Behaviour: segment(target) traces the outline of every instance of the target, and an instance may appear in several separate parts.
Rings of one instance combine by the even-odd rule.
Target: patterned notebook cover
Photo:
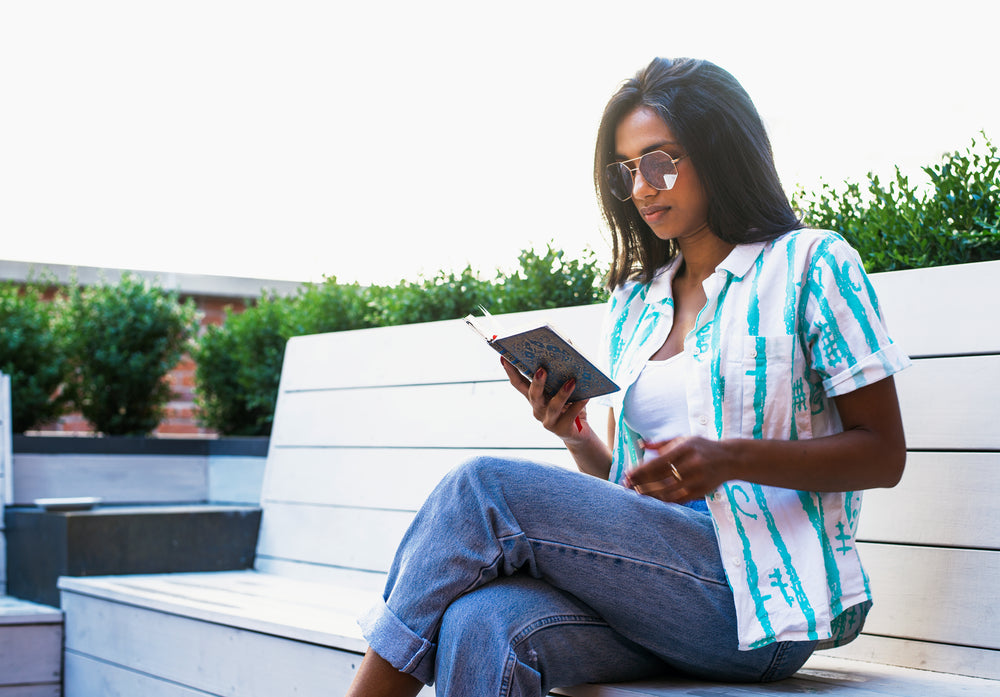
[[[577,401],[618,391],[619,387],[550,326],[546,325],[522,332],[489,340],[490,345],[503,355],[527,377],[531,378],[540,366],[547,370],[545,392],[549,395],[554,394],[572,376],[578,381],[569,401]]]

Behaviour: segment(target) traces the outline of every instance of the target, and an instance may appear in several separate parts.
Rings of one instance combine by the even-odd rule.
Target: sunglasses
[[[638,170],[646,183],[658,190],[670,190],[674,185],[678,174],[675,164],[686,157],[686,154],[674,159],[662,151],[653,151],[634,159],[610,164],[606,169],[606,182],[610,191],[616,198],[625,201],[632,197],[634,186],[633,173]],[[629,163],[639,161],[635,168],[628,167]]]

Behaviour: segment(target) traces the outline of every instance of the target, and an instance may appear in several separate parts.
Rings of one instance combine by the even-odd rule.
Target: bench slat
[[[912,367],[898,375],[896,381],[908,448],[913,449],[1000,450],[1000,430],[997,426],[996,400],[1000,390],[1000,355],[915,360]]]
[[[565,448],[544,450],[427,449],[305,448],[287,448],[277,447],[272,449],[268,464],[269,474],[261,497],[264,502],[306,503],[407,510],[416,511],[436,484],[449,471],[474,456],[517,457],[537,461],[549,462],[574,469],[570,456]]]
[[[856,660],[917,668],[921,670],[969,676],[976,676],[993,680],[1000,680],[1000,651],[937,643],[916,641],[862,634],[857,640],[843,647],[822,652],[822,654]]]
[[[505,382],[394,387],[374,390],[324,390],[281,394],[280,407],[284,417],[273,426],[272,443],[278,447],[309,446],[503,448],[516,443],[519,447],[548,448],[560,446],[559,440],[539,427],[522,397]],[[1000,388],[1000,355],[917,360],[912,368],[896,376],[909,449],[1000,450],[1000,433],[992,407]],[[413,404],[421,404],[435,418],[414,418]],[[375,417],[387,426],[372,430],[370,423]]]
[[[1000,499],[1000,453],[913,452],[908,454],[906,468],[901,482],[893,489],[866,490],[858,533],[859,540],[909,544],[1000,549],[1000,518],[995,513],[994,502]],[[975,482],[975,487],[959,489],[948,485],[952,481]]]
[[[932,356],[983,353],[1000,353],[1000,297],[995,290],[1000,273],[1000,261],[985,262],[888,273],[871,274],[871,279],[879,298],[892,337],[912,356]]]
[[[1000,453],[910,452],[904,478],[895,489],[878,489],[865,492],[865,503],[859,530],[859,540],[911,544],[1000,549],[1000,520],[992,513],[992,504],[1000,495]],[[564,460],[556,463],[572,469],[565,450],[545,451],[406,450],[293,448],[273,450],[271,457],[272,476],[264,498],[265,506],[281,502],[283,512],[295,504],[343,506],[357,508],[417,510],[440,477],[454,466],[478,454],[521,457],[537,460]],[[325,544],[329,530],[315,530],[311,536],[306,528],[295,535],[304,544]],[[943,479],[981,482],[979,486],[966,493],[940,486]],[[264,539],[273,539],[267,530],[273,515],[269,512],[263,519]]]
[[[840,659],[820,654],[812,657],[792,679],[776,683],[727,685],[708,685],[696,681],[672,680],[668,683],[648,681],[614,685],[586,685],[554,690],[552,694],[580,697],[666,697],[680,695],[707,697],[737,696],[742,697],[770,696],[785,694],[835,694],[847,697],[907,697],[942,696],[994,697],[997,686],[991,681],[960,676],[919,672],[891,666]]]
[[[288,342],[281,380],[281,392],[303,389],[365,387],[506,379],[498,354],[460,319],[437,322],[324,334],[320,337],[295,337]],[[500,318],[506,328],[529,327],[552,318],[553,325],[592,360],[596,360],[600,331],[605,310],[603,304],[544,311],[536,311],[506,315]]]
[[[1000,624],[994,616],[1000,570],[1000,552],[985,550],[973,550],[870,543],[859,543],[858,548],[870,578],[876,601],[863,630],[867,633],[882,636],[968,646],[995,650],[1000,649]]]
[[[257,554],[270,559],[303,562],[337,569],[344,568],[370,571],[387,572],[397,547],[414,516],[413,512],[277,503],[270,503],[267,510],[268,522],[261,527]]]

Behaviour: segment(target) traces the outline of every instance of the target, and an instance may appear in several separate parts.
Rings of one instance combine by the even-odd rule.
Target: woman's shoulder
[[[772,257],[795,259],[808,264],[814,264],[822,258],[829,260],[838,260],[838,267],[844,260],[857,260],[857,252],[840,233],[826,229],[802,227],[783,234],[770,243],[769,250]]]

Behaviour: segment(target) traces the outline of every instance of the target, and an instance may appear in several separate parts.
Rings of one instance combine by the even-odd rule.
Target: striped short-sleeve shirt
[[[843,430],[832,399],[896,373],[910,362],[888,335],[877,300],[857,253],[838,234],[801,228],[770,242],[738,245],[704,283],[707,300],[684,344],[693,361],[686,385],[691,433],[705,438],[807,439],[833,434]],[[741,649],[752,649],[779,640],[819,640],[824,646],[845,643],[856,635],[872,595],[856,549],[855,536],[861,502],[861,492],[823,493],[790,490],[731,480],[707,497],[737,609]],[[609,374],[623,389],[610,399],[618,424],[610,478],[620,483],[625,472],[642,462],[637,439],[621,418],[624,396],[651,355],[664,343],[673,319],[672,280],[681,261],[677,258],[647,284],[629,282],[612,293],[605,331],[605,357]]]

